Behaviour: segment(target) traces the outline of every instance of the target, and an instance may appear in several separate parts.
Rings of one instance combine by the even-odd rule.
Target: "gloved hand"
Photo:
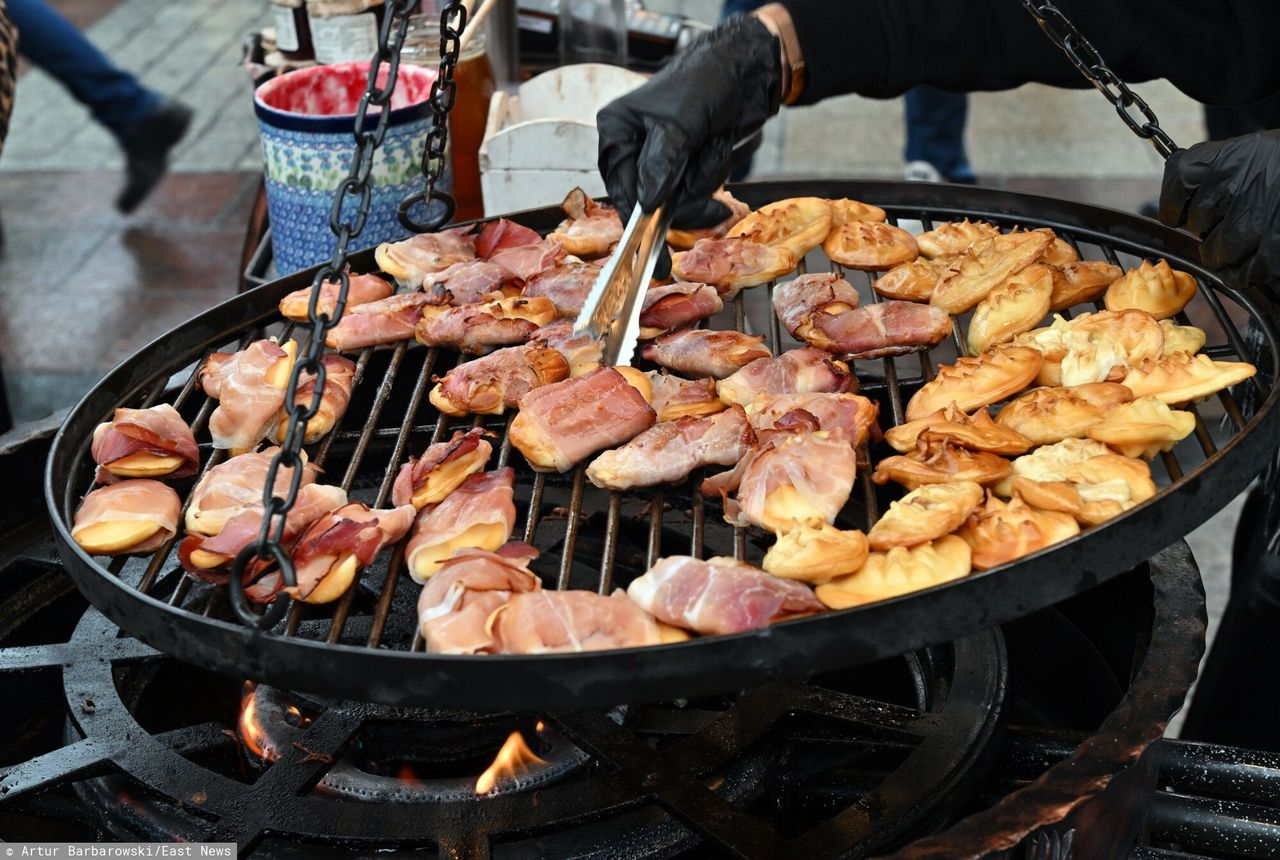
[[[1268,131],[1220,141],[1202,143],[1174,153],[1166,162],[1158,213],[1159,220],[1173,227],[1182,227],[1202,237],[1201,260],[1208,267],[1280,296],[1280,131]]]
[[[637,201],[647,213],[665,199],[674,208],[672,226],[683,229],[713,226],[729,216],[728,208],[709,197],[729,176],[733,143],[757,130],[779,107],[781,80],[779,48],[775,36],[755,17],[735,15],[676,56],[646,83],[604,107],[596,116],[599,135],[599,168],[607,189],[625,223]],[[670,265],[664,252],[658,275],[663,277]]]

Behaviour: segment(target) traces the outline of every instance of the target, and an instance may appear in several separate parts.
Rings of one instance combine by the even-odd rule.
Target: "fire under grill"
[[[889,183],[768,183],[739,186],[734,193],[753,206],[792,196],[851,197],[882,205],[894,223],[916,232],[962,216],[990,221],[1004,228],[1049,226],[1087,259],[1102,259],[1125,268],[1144,258],[1162,257],[1199,280],[1198,296],[1177,320],[1206,330],[1208,356],[1253,361],[1258,376],[1195,407],[1196,432],[1151,465],[1161,493],[1117,519],[1013,564],[883,603],[778,624],[764,630],[641,649],[543,656],[463,657],[426,654],[416,630],[417,587],[403,574],[403,543],[368,570],[339,601],[322,607],[294,603],[277,627],[266,633],[237,623],[223,588],[195,582],[182,573],[172,544],[145,558],[90,559],[69,538],[72,513],[93,479],[88,442],[94,426],[119,406],[143,407],[170,401],[201,437],[214,405],[195,386],[197,362],[212,349],[240,348],[266,333],[288,339],[295,329],[275,312],[280,296],[310,282],[303,272],[228,301],[163,337],[107,375],[73,412],[53,445],[45,486],[60,551],[80,590],[115,623],[148,643],[189,662],[283,687],[393,705],[436,705],[484,710],[593,707],[711,693],[863,663],[962,636],[1060,601],[1130,568],[1199,525],[1247,484],[1270,457],[1280,349],[1264,300],[1228,285],[1198,265],[1194,239],[1135,216],[1060,201],[988,190]],[[534,567],[549,588],[584,588],[606,593],[625,586],[662,555],[729,556],[758,564],[768,544],[765,534],[724,523],[719,504],[697,494],[698,472],[682,485],[628,493],[601,491],[585,481],[585,463],[565,475],[536,474],[513,449],[506,432],[512,415],[450,419],[425,402],[432,378],[452,368],[457,354],[408,342],[359,353],[351,404],[335,430],[307,451],[332,482],[373,507],[386,507],[397,470],[407,457],[459,430],[481,425],[495,434],[496,465],[515,467],[518,522],[513,535],[543,552]],[[948,340],[926,353],[855,363],[863,394],[880,402],[882,427],[901,423],[909,395],[963,351],[964,318]],[[706,325],[763,334],[774,353],[799,345],[783,332],[771,308],[772,285],[742,292]],[[876,487],[861,466],[854,494],[836,525],[867,529],[898,490]],[[543,231],[555,225],[559,211],[537,210],[514,219]],[[847,272],[866,302],[876,298],[864,273]],[[801,273],[829,265],[817,250],[800,266]],[[202,470],[226,458],[202,444]],[[367,251],[353,260],[358,271],[373,271],[372,256]]]

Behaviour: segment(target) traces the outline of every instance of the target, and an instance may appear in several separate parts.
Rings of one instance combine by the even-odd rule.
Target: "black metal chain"
[[[302,447],[308,422],[319,412],[327,379],[323,362],[326,334],[337,325],[345,310],[349,285],[347,266],[350,242],[364,230],[373,196],[370,181],[376,151],[384,140],[392,111],[390,105],[398,74],[400,58],[410,16],[419,0],[389,0],[378,35],[378,49],[371,62],[366,88],[356,108],[354,134],[356,147],[348,174],[336,190],[329,214],[329,226],[336,239],[332,257],[314,275],[307,309],[311,330],[304,353],[294,363],[284,395],[289,420],[278,450],[268,468],[263,491],[264,511],[257,540],[238,553],[230,569],[229,592],[231,607],[244,623],[267,630],[280,620],[289,602],[281,595],[261,615],[250,606],[244,592],[244,573],[253,560],[276,564],[285,587],[296,586],[296,572],[284,544],[287,515],[296,502],[304,470]],[[426,165],[438,139],[440,153],[447,138],[447,118],[454,99],[452,75],[458,52],[457,36],[465,25],[466,11],[459,0],[450,0],[441,14],[442,31],[454,34],[447,59],[443,37],[440,72],[432,88],[433,124],[423,158],[427,200],[445,198],[447,213],[432,229],[453,215],[452,200],[433,189],[443,167],[436,163],[429,173]],[[322,286],[327,283],[338,285],[338,295],[332,314],[319,311]],[[315,376],[315,386],[309,404],[294,403],[304,373]],[[275,492],[282,469],[288,470],[287,489],[281,496]],[[347,201],[354,201],[355,211],[349,218],[342,213]],[[385,83],[379,88],[378,81],[381,69],[386,68]],[[447,101],[437,101],[438,93],[448,92]],[[379,109],[370,117],[371,107]]]
[[[1179,148],[1160,126],[1157,116],[1144,99],[1127,86],[1110,68],[1092,45],[1052,2],[1037,2],[1033,0],[1018,0],[1021,4],[1036,20],[1042,30],[1066,55],[1072,63],[1090,83],[1110,101],[1125,124],[1138,136],[1149,141],[1162,157],[1167,158]]]
[[[454,74],[461,48],[461,35],[467,21],[467,9],[458,2],[451,2],[441,11],[439,48],[440,58],[437,75],[433,83],[430,101],[432,112],[432,125],[426,139],[421,165],[421,172],[425,179],[424,189],[406,197],[398,206],[398,217],[403,226],[414,232],[431,232],[451,220],[457,207],[452,196],[436,188],[444,173],[448,138],[448,116],[455,103],[457,90]],[[423,221],[415,220],[410,211],[418,204],[423,205]],[[432,214],[432,202],[440,204],[439,212]]]

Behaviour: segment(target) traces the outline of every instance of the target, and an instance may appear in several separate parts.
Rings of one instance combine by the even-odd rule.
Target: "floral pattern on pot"
[[[259,119],[259,128],[262,142],[269,213],[276,268],[283,275],[314,265],[330,257],[335,239],[329,229],[329,213],[335,192],[347,174],[355,150],[351,131],[331,133],[300,131],[280,128]],[[356,247],[365,247],[408,236],[395,214],[401,200],[421,186],[420,161],[431,119],[423,118],[399,125],[391,124],[375,157],[370,177],[372,194],[370,213]],[[352,196],[344,206],[343,217],[354,217],[357,199]]]

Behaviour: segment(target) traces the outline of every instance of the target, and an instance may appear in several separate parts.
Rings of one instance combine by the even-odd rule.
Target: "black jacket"
[[[1082,76],[1042,32],[1018,0],[781,0],[792,16],[805,57],[808,83],[800,103],[811,103],[838,94],[854,92],[871,97],[892,97],[922,83],[956,91],[999,90],[1033,81],[1058,86],[1087,86]],[[1208,104],[1246,105],[1280,91],[1280,0],[1056,0],[1057,4],[1122,79],[1131,82],[1165,77],[1186,94]]]

